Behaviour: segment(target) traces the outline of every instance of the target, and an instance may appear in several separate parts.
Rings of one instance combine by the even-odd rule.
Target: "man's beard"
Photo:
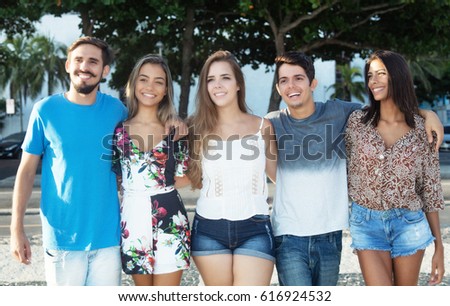
[[[82,83],[81,84],[77,84],[73,83],[73,85],[76,91],[81,94],[89,94],[100,84],[101,80],[99,80],[96,84],[90,85],[86,85]]]

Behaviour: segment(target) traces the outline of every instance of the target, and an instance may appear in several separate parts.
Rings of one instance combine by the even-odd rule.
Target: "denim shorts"
[[[352,237],[352,242],[351,247],[356,250],[372,250],[387,251],[391,253],[391,258],[413,255],[419,250],[423,250],[434,241],[425,213],[421,210],[417,211],[413,211],[406,209],[398,209],[396,208],[385,211],[374,210],[363,207],[353,202],[352,204],[350,219],[350,233]]]
[[[232,221],[224,219],[214,220],[207,219],[197,214],[196,214],[193,221],[191,241],[191,256],[200,256],[220,254],[237,254],[257,257],[269,260],[275,262],[274,242],[274,238],[269,215],[257,215],[245,220]]]

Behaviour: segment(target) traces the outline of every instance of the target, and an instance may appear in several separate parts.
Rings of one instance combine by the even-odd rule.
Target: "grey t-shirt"
[[[345,148],[344,135],[347,119],[354,110],[361,108],[362,104],[333,100],[325,103],[315,102],[315,112],[306,119],[295,119],[290,116],[287,109],[270,113],[266,117],[272,122],[276,135],[278,151],[277,178],[276,191],[272,219],[275,236],[284,235],[308,236],[322,234],[347,228],[348,224],[348,203]]]

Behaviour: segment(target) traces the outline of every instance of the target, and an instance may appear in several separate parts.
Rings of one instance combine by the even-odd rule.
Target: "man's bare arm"
[[[26,264],[31,263],[31,253],[30,244],[24,229],[24,217],[28,202],[32,192],[36,171],[40,161],[40,156],[23,152],[21,161],[17,173],[14,187],[12,209],[12,215],[10,228],[11,232],[11,252],[13,257],[20,262]]]

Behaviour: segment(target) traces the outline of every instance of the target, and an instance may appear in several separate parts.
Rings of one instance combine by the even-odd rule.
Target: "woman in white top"
[[[273,271],[274,259],[273,235],[269,215],[269,207],[267,201],[267,184],[266,173],[274,181],[276,168],[276,143],[271,123],[266,119],[249,114],[245,101],[245,85],[243,73],[234,56],[229,51],[217,51],[208,58],[203,67],[199,79],[196,111],[189,121],[191,158],[188,174],[193,188],[201,188],[192,229],[192,256],[205,284],[226,286],[237,285],[269,285]]]

